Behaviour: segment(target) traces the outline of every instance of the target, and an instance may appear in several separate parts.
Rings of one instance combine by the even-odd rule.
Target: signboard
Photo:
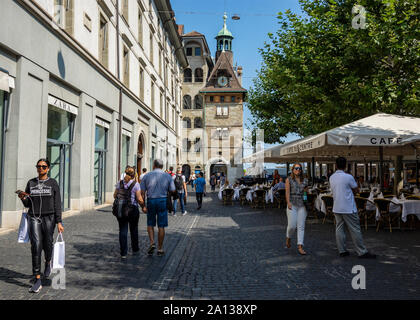
[[[58,108],[76,115],[78,115],[78,108],[75,106],[57,98],[53,96],[49,95],[48,98],[48,104],[54,106]]]

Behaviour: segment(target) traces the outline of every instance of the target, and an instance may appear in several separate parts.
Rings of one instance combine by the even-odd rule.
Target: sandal
[[[150,257],[151,254],[152,256],[156,247],[155,244],[154,244],[150,245],[150,246],[147,252],[147,253]]]
[[[308,254],[304,251],[302,246],[298,246],[298,251],[300,255],[306,255]]]
[[[162,256],[166,253],[162,250],[158,250],[157,255],[158,256]]]

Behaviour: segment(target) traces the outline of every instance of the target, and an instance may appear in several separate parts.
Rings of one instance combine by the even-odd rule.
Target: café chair
[[[317,218],[318,218],[315,207],[315,202],[317,195],[314,193],[309,194],[308,192],[307,197],[307,201],[306,206],[308,214],[308,217]]]
[[[233,201],[234,190],[232,189],[226,189],[222,191],[223,203],[225,205],[229,204],[233,205]]]
[[[359,196],[363,198],[369,198],[370,194],[370,192],[360,192]]]
[[[253,208],[264,208],[264,210],[266,205],[265,198],[266,194],[266,190],[263,190],[259,189],[254,192],[254,195],[252,203]]]
[[[396,213],[392,213],[389,211],[390,205],[392,201],[388,199],[384,199],[376,198],[374,201],[376,208],[379,210],[380,216],[379,220],[377,222],[377,227],[376,231],[378,232],[381,222],[387,220],[389,225],[389,229],[392,234],[392,222],[399,218],[401,216],[402,208],[402,205],[395,203],[393,204],[400,205],[401,207],[400,212]]]
[[[278,208],[281,208],[286,206],[286,202],[285,189],[277,189],[273,194],[273,195],[275,202],[276,203]]]
[[[360,219],[364,218],[365,231],[368,227],[368,220],[375,217],[376,212],[373,210],[367,210],[367,203],[369,202],[375,205],[374,202],[370,201],[369,199],[357,196],[356,195],[355,200],[357,208]]]
[[[251,188],[244,188],[239,191],[239,199],[241,206],[242,206],[247,203],[247,201],[246,197],[247,193],[250,189]]]
[[[333,197],[331,196],[324,196],[320,199],[325,203],[326,212],[322,223],[324,224],[327,217],[331,216],[335,225],[335,219],[334,215],[332,211],[333,207]]]

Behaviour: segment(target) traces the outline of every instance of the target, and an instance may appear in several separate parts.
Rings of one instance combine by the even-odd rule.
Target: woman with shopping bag
[[[19,192],[18,196],[22,201],[25,207],[29,208],[28,213],[28,223],[32,257],[33,285],[28,292],[37,293],[42,289],[41,274],[41,255],[44,250],[45,263],[44,276],[47,279],[51,274],[52,266],[51,261],[53,250],[53,237],[56,224],[58,228],[58,232],[62,233],[64,230],[62,223],[62,218],[61,199],[59,186],[56,180],[47,176],[50,169],[50,163],[48,159],[40,159],[36,165],[38,176],[28,181],[25,192]]]

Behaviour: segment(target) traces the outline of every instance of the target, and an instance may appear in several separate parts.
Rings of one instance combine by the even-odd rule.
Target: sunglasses
[[[300,167],[295,167],[294,170],[298,170],[301,171],[303,169]]]
[[[45,165],[36,165],[37,170],[38,169],[43,168],[41,169],[45,170],[49,167]]]

